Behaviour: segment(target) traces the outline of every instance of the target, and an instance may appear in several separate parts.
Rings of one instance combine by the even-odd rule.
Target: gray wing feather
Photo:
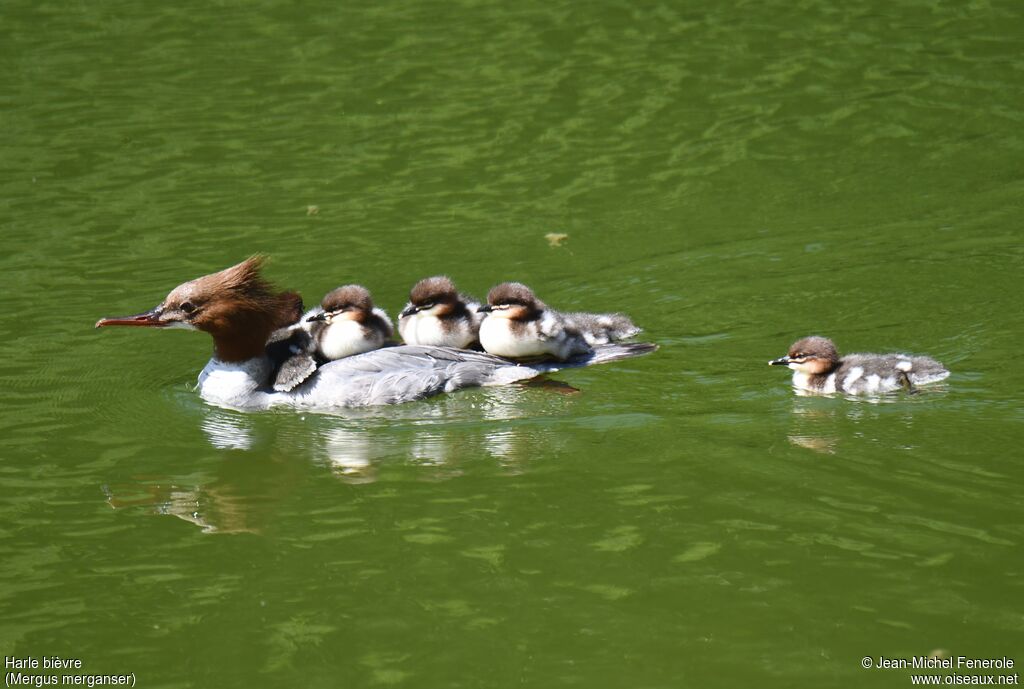
[[[277,372],[273,385],[274,390],[281,392],[288,392],[307,380],[317,369],[317,363],[313,356],[306,353],[298,353],[284,361]]]

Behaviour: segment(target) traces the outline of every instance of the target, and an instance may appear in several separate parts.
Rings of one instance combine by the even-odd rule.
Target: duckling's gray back
[[[641,328],[635,325],[629,317],[622,313],[595,313],[571,312],[562,314],[569,325],[580,333],[588,344],[592,346],[614,342],[632,337],[641,332]]]
[[[855,353],[843,356],[838,367],[833,374],[837,389],[853,394],[861,394],[891,391],[905,386],[903,375],[911,383],[911,387],[941,381],[950,375],[948,370],[936,360],[923,356],[913,356],[899,353],[885,354]]]

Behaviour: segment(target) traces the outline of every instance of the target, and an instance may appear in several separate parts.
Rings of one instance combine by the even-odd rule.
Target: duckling
[[[627,315],[620,313],[597,313],[569,312],[562,315],[583,336],[587,343],[591,346],[616,342],[633,337],[642,331]]]
[[[291,355],[282,363],[275,377],[274,390],[289,391],[304,381],[323,363],[378,349],[389,343],[393,334],[393,325],[384,310],[374,307],[369,290],[359,285],[345,285],[329,292],[323,299],[319,309],[313,309],[284,337]]]
[[[398,322],[399,333],[407,344],[470,348],[477,344],[479,327],[483,317],[478,311],[479,303],[473,298],[458,292],[452,280],[444,275],[422,279],[411,289],[409,302],[399,315]]]
[[[480,326],[479,336],[481,345],[488,353],[512,359],[553,358],[563,362],[575,355],[591,353],[592,348],[575,324],[566,315],[551,309],[536,297],[530,288],[518,282],[505,282],[491,289],[487,298],[488,303],[478,310],[487,314]]]
[[[794,371],[792,385],[799,390],[826,394],[838,391],[853,395],[883,393],[905,388],[913,394],[919,386],[944,380],[951,374],[941,363],[928,357],[895,353],[889,354],[850,354],[840,357],[834,344],[830,339],[818,336],[801,338],[791,346],[787,356],[769,361],[769,365],[787,366]]]

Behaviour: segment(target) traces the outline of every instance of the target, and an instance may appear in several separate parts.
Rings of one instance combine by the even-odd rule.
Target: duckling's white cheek
[[[197,328],[191,324],[183,321],[175,321],[164,327],[168,329],[176,329],[193,330],[197,330]]]

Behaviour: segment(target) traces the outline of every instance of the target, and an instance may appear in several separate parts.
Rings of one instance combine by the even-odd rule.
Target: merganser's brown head
[[[530,288],[523,284],[516,282],[506,282],[493,287],[488,294],[487,303],[479,308],[480,312],[490,313],[490,317],[506,318],[513,320],[531,320],[536,318],[548,307],[536,297]]]
[[[323,299],[321,303],[322,312],[309,317],[308,321],[325,321],[329,324],[333,319],[351,320],[362,322],[371,314],[374,307],[370,293],[367,289],[359,285],[346,285],[330,291]]]
[[[435,276],[421,280],[415,284],[410,292],[409,304],[400,314],[401,319],[421,312],[438,317],[442,317],[454,311],[461,299],[460,295],[451,279],[446,276]]]
[[[810,336],[801,339],[794,343],[790,348],[787,356],[769,361],[769,365],[776,365],[787,366],[791,369],[812,375],[818,375],[830,372],[839,364],[839,355],[833,342],[828,338],[817,336]]]
[[[129,326],[196,329],[212,334],[215,344],[215,356],[223,362],[241,362],[261,355],[270,334],[275,330],[299,321],[303,310],[301,297],[295,292],[279,292],[260,274],[265,259],[261,256],[254,256],[230,268],[183,283],[172,290],[160,305],[144,313],[127,317],[103,318],[96,323],[96,327],[113,326]]]

